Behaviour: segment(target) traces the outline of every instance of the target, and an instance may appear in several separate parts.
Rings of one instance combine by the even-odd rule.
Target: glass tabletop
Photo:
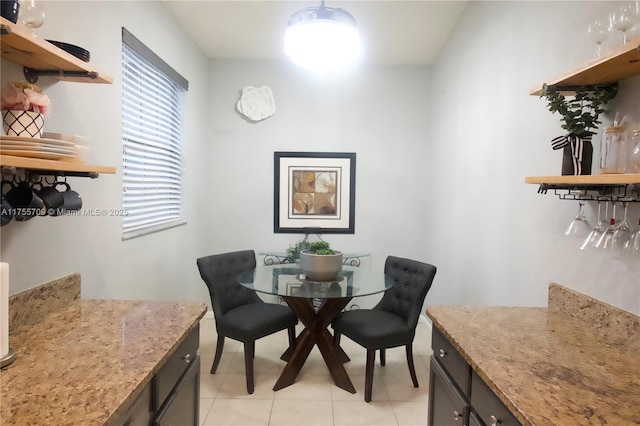
[[[358,297],[383,292],[393,286],[394,280],[381,272],[375,272],[368,268],[364,268],[349,266],[343,266],[342,272],[332,281],[314,281],[303,279],[301,269],[294,264],[278,264],[266,266],[260,266],[251,271],[243,272],[237,276],[238,282],[245,287],[261,293],[282,296],[288,296],[306,298],[331,298]]]

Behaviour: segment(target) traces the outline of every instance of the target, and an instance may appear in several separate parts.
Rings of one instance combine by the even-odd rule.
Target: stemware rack
[[[561,200],[575,200],[579,199],[588,200],[640,202],[640,174],[598,174],[596,175],[568,176],[538,176],[525,178],[525,183],[539,185],[538,193],[544,194],[552,190]]]
[[[640,202],[640,184],[618,185],[586,185],[580,186],[556,184],[540,184],[538,193],[545,194],[551,190],[561,200],[611,201],[634,202]]]

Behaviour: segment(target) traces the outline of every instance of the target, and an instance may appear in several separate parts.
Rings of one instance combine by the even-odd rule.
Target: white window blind
[[[123,219],[123,238],[128,238],[172,226],[181,222],[182,182],[181,137],[181,95],[188,87],[188,82],[167,64],[127,31],[122,28],[123,46],[122,54],[123,118],[123,206],[127,214]]]

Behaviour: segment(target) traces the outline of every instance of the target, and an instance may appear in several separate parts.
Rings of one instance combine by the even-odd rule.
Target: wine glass
[[[584,213],[585,200],[579,200],[579,210],[577,214],[570,224],[565,233],[566,236],[585,238],[590,232],[592,228],[587,219]]]
[[[640,259],[640,218],[638,222],[639,227],[631,237],[626,246],[625,245],[625,249],[630,250],[632,256],[634,255]]]
[[[584,241],[579,250],[585,250],[594,246],[597,242],[604,231],[607,224],[606,220],[603,220],[601,214],[601,208],[602,202],[598,199],[597,210],[597,221],[596,226],[592,229],[590,233]],[[608,201],[607,203],[607,211],[605,214],[605,218],[608,213]]]
[[[609,224],[600,237],[596,243],[594,247],[597,249],[611,249],[611,241],[616,228],[615,223],[616,225],[615,215],[616,205],[614,202],[613,207],[613,212],[611,217],[609,220]]]
[[[596,17],[591,20],[588,26],[587,30],[590,37],[597,45],[597,56],[600,57],[601,56],[602,44],[606,39],[608,35],[611,30],[611,21],[609,17],[604,18],[600,17]]]
[[[40,27],[44,24],[45,19],[45,15],[44,8],[41,3],[41,0],[23,0],[21,4],[20,9],[19,16],[20,20],[24,25],[33,30]]]
[[[612,13],[611,18],[611,23],[614,28],[623,33],[623,44],[626,44],[627,40],[627,31],[631,30],[637,23],[638,19],[638,9],[635,2],[626,2]]]
[[[611,247],[613,251],[616,258],[620,258],[623,256],[625,248],[628,244],[631,238],[631,232],[629,223],[627,221],[627,212],[628,202],[621,202],[624,210],[623,219],[616,227],[611,240]]]

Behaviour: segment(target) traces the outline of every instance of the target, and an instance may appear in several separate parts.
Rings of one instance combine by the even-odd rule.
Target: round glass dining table
[[[351,393],[356,393],[355,389],[342,364],[350,360],[340,346],[336,344],[328,328],[332,321],[347,305],[352,298],[384,292],[393,286],[394,280],[381,272],[376,273],[368,267],[343,266],[342,272],[332,281],[308,281],[296,264],[275,264],[268,266],[260,266],[251,271],[243,272],[237,276],[238,282],[243,286],[260,293],[281,296],[306,328],[297,336],[295,345],[287,350],[281,358],[288,362],[272,390],[278,390],[293,384],[313,347],[317,345],[332,377],[337,386]],[[317,311],[314,307],[313,300],[318,298],[323,300]]]

